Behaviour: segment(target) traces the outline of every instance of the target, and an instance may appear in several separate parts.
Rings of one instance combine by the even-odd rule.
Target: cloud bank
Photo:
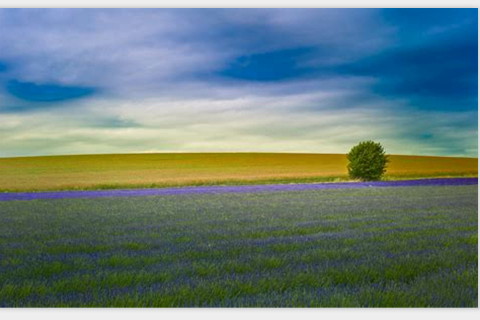
[[[435,155],[477,156],[478,50],[477,9],[105,9],[2,9],[0,13],[0,150],[0,156],[130,152],[205,152],[226,151],[346,153],[353,144],[365,139],[381,140],[389,153]]]

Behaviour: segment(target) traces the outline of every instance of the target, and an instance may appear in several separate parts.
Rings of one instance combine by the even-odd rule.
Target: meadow
[[[192,194],[144,197],[15,201],[2,202],[0,208],[0,306],[5,307],[193,307],[477,307],[478,292],[477,185],[465,186],[430,186],[244,193],[214,194]]]
[[[242,153],[160,153],[156,154],[121,154],[0,158],[0,191],[82,190],[87,189],[142,188],[195,185],[289,183],[343,181],[348,180],[346,167],[347,163],[346,155],[340,154]],[[387,180],[415,178],[473,176],[477,176],[478,158],[462,158],[391,155],[385,178]]]

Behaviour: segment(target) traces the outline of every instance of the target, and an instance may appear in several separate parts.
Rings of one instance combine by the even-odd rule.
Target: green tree
[[[385,172],[387,164],[389,160],[382,145],[373,141],[364,141],[353,147],[347,155],[348,162],[349,162],[347,167],[350,178],[366,181],[379,180]]]

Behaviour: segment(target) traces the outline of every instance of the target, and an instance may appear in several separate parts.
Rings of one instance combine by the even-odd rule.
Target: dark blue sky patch
[[[4,106],[0,106],[0,113],[27,113],[32,112],[49,110],[53,107],[56,106],[51,104],[37,103],[27,103],[25,104],[20,104]]]
[[[314,48],[296,48],[257,54],[248,55],[239,57],[232,62],[226,69],[220,72],[220,75],[233,78],[254,81],[277,81],[302,76],[314,70],[302,66],[314,52]]]
[[[380,62],[377,73],[385,75],[389,78],[385,89],[400,94],[415,94],[436,96],[443,97],[460,97],[468,95],[475,95],[477,90],[477,48],[476,44],[462,44],[460,45],[443,46],[427,48],[417,48],[411,51],[396,53]],[[394,87],[390,87],[389,80],[393,81]]]
[[[5,63],[1,61],[0,62],[0,72],[4,72],[7,71],[8,68],[6,63]]]
[[[453,27],[467,23],[468,24],[476,24],[477,18],[477,9],[473,8],[388,8],[381,11],[384,22],[397,27],[397,32],[402,36],[408,37],[419,36],[425,31],[439,31],[444,28]]]
[[[74,86],[67,86],[52,84],[38,84],[30,82],[24,82],[15,80],[11,80],[6,85],[6,89],[8,93],[20,99],[31,102],[61,102],[93,95],[97,90],[88,87]]]
[[[413,99],[423,104],[422,108],[426,109],[437,108],[443,109],[470,108],[476,108],[478,85],[477,75],[478,66],[477,53],[479,44],[468,39],[461,40],[454,42],[432,44],[428,46],[393,49],[348,65],[338,66],[338,73],[374,77],[379,81],[371,89],[376,93],[386,97]]]
[[[419,139],[424,140],[429,140],[433,138],[435,136],[431,133],[423,133],[419,135]]]

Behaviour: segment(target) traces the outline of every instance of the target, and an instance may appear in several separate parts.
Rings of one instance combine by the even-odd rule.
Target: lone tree
[[[364,141],[353,147],[348,154],[347,158],[349,162],[347,167],[348,169],[349,176],[354,179],[360,179],[364,181],[379,180],[386,170],[386,166],[389,161],[388,157],[380,143],[376,143],[372,141]]]

